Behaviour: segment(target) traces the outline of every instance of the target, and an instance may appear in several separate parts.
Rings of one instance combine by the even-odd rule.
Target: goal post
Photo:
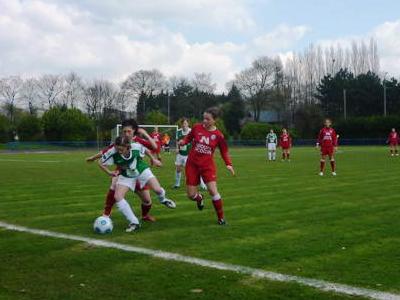
[[[170,146],[171,148],[175,148],[176,144],[176,134],[178,129],[178,125],[151,124],[149,125],[139,125],[140,128],[144,128],[150,135],[154,130],[157,126],[159,132],[161,135],[162,138],[164,134],[168,134],[170,138]],[[111,132],[111,136],[112,142],[114,141],[116,137],[120,136],[122,132],[122,126],[121,124],[117,124],[112,130]]]

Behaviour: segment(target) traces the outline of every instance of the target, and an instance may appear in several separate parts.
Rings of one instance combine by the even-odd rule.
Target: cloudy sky
[[[0,76],[16,74],[27,76],[49,73],[66,73],[74,70],[86,78],[101,78],[119,81],[136,70],[158,68],[166,75],[190,76],[195,72],[211,72],[219,90],[224,89],[224,83],[232,78],[236,72],[249,65],[251,60],[261,55],[288,55],[294,51],[300,51],[310,43],[335,43],[339,41],[345,44],[353,40],[376,38],[381,58],[381,68],[396,77],[400,77],[400,0],[211,0],[69,0],[0,0]]]

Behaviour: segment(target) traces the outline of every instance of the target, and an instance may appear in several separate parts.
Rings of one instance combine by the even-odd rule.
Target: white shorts
[[[188,158],[188,156],[185,156],[178,153],[176,156],[175,165],[178,166],[185,166]]]
[[[141,189],[143,189],[146,184],[151,178],[155,178],[155,177],[150,168],[148,168],[144,170],[137,178],[138,181]]]
[[[132,190],[133,192],[135,191],[136,183],[136,182],[138,179],[137,177],[133,178],[126,177],[121,175],[119,175],[117,180],[116,184],[119,185],[125,186]]]
[[[276,151],[276,143],[268,143],[267,147],[268,151]]]

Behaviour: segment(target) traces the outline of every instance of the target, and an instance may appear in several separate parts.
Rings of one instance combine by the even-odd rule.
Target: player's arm
[[[322,138],[323,133],[321,129],[318,135],[316,146],[318,149],[322,143],[322,140],[323,136]]]
[[[222,159],[223,159],[228,170],[234,177],[235,173],[230,156],[229,154],[227,142],[223,136],[220,136],[218,145]]]
[[[162,162],[154,157],[149,149],[146,148],[145,151],[145,155],[148,156],[153,164],[154,165],[157,167],[161,167],[162,166]]]
[[[335,130],[332,138],[333,145],[336,150],[338,146],[338,134],[337,136],[336,132]]]
[[[96,154],[86,158],[86,160],[85,158],[86,162],[93,162],[101,158],[102,156],[102,152],[100,152]]]
[[[141,128],[138,128],[137,133],[139,134],[145,139],[149,142],[151,147],[148,147],[154,150],[156,150],[158,147],[156,143],[153,138],[150,137],[150,136],[145,129]]]
[[[119,175],[119,171],[117,170],[113,171],[109,170],[110,169],[106,166],[109,164],[101,160],[100,161],[99,159],[98,164],[101,170],[107,174],[108,176],[115,177]]]
[[[188,144],[192,142],[194,136],[195,126],[184,138],[179,141],[178,145],[183,146]]]

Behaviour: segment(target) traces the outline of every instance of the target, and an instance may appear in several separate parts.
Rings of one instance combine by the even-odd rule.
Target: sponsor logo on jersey
[[[211,135],[211,140],[215,140],[216,139],[216,135],[214,134]]]
[[[209,145],[209,141],[210,143],[209,138],[210,137],[203,136],[200,138],[200,143],[203,143]]]

